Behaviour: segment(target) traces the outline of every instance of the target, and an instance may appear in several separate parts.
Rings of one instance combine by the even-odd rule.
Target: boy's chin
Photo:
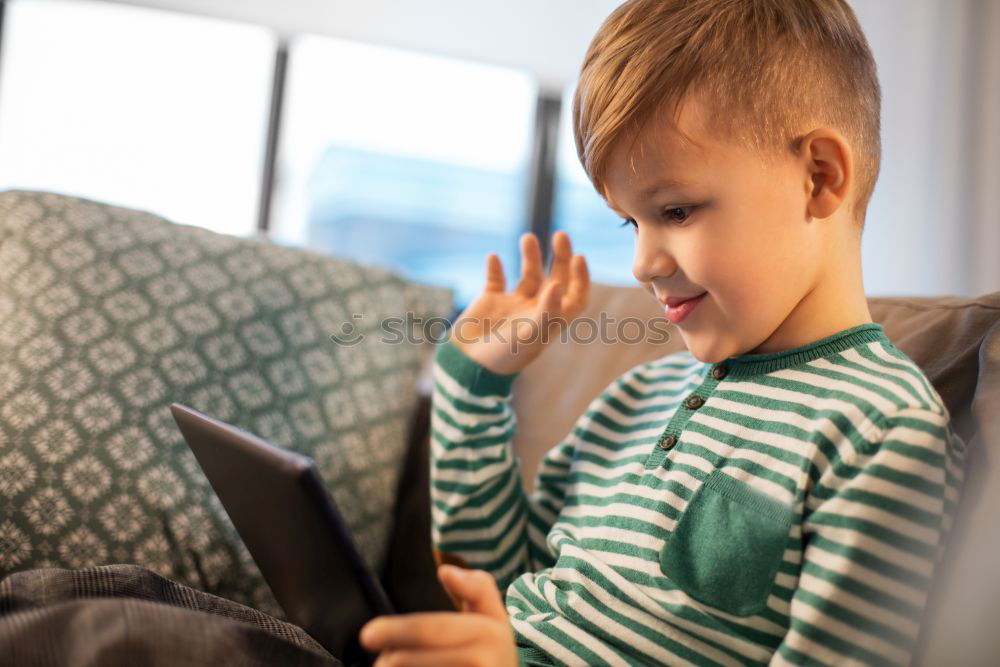
[[[702,362],[711,364],[723,361],[736,353],[728,349],[724,342],[714,338],[710,334],[700,333],[690,333],[680,328],[681,335],[687,348],[694,358]]]

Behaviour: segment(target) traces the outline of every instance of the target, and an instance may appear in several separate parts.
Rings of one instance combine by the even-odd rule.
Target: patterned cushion
[[[174,424],[168,406],[173,401],[185,403],[314,458],[370,564],[380,567],[391,526],[391,514],[418,374],[431,351],[429,344],[395,342],[379,328],[384,318],[409,313],[422,318],[448,315],[453,297],[450,289],[415,283],[386,270],[256,240],[236,238],[170,222],[150,214],[51,193],[0,192],[0,577],[15,570],[46,566],[77,568],[110,563],[135,563],[187,585],[280,615],[271,594]],[[330,337],[353,323],[357,344],[338,344]]]

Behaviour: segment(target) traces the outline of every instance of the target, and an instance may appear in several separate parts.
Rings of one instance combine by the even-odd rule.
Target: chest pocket
[[[692,598],[712,607],[737,616],[750,616],[764,610],[785,550],[794,516],[794,508],[716,469],[694,494],[661,552],[660,561],[662,572]]]

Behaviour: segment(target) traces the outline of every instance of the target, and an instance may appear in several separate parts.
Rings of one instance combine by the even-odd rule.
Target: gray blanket
[[[85,666],[182,665],[186,667],[226,665],[338,666],[342,664],[300,628],[234,602],[186,587],[136,565],[110,565],[74,570],[48,568],[12,573],[0,582],[0,664],[21,666],[50,665]]]

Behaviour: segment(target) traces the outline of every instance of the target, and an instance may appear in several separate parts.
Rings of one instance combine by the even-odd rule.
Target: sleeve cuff
[[[449,339],[438,345],[435,355],[435,362],[460,384],[473,394],[479,396],[498,395],[509,395],[514,381],[520,372],[516,372],[512,374],[498,374],[486,368],[470,358]]]

